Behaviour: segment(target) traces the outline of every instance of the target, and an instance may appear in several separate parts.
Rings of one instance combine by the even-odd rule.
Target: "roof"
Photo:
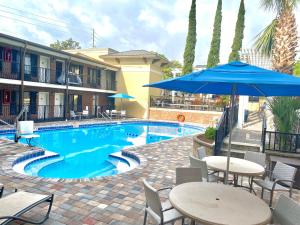
[[[128,50],[130,51],[126,51],[113,53],[106,55],[101,56],[101,57],[106,58],[127,58],[132,57],[145,58],[149,58],[160,59],[164,61],[168,62],[168,60],[156,53],[145,50]]]
[[[105,65],[109,67],[120,69],[120,67],[104,62],[96,59],[92,57],[91,57],[79,52],[78,52],[73,55],[75,55],[85,58],[88,60],[95,61],[103,65]]]
[[[105,65],[110,67],[119,69],[119,67],[107,63],[103,63],[105,62],[89,57],[86,57],[86,55],[80,54],[76,54],[61,50],[59,50],[43,45],[33,42],[22,39],[12,36],[6,34],[0,33],[0,37],[8,39],[22,43],[25,45],[26,44],[50,51],[54,52],[55,53],[59,53],[66,56],[78,57],[76,58],[87,60],[94,63],[98,63],[102,65]]]

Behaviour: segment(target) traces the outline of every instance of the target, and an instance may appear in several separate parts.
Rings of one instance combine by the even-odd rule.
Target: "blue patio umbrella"
[[[131,96],[130,96],[124,93],[117,93],[119,94],[115,94],[108,97],[115,98],[120,98],[121,100],[121,111],[123,107],[123,105],[122,99],[132,99],[135,97]]]
[[[231,95],[231,110],[233,110],[234,102],[234,95],[265,96],[300,96],[300,78],[293,76],[269,70],[248,64],[236,61],[228,64],[218,66],[201,71],[191,73],[184,76],[144,85],[146,87],[153,87],[163,89],[179,91],[191,93],[217,94],[218,95]],[[227,181],[230,158],[232,123],[232,114],[231,114],[229,126],[229,139],[227,159],[227,164],[226,183]]]

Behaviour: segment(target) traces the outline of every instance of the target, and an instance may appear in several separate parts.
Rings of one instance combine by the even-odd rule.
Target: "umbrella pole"
[[[233,85],[232,88],[231,99],[230,101],[231,105],[230,109],[229,128],[229,137],[228,144],[227,157],[227,161],[225,177],[225,184],[229,183],[228,182],[228,177],[230,161],[231,149],[231,140],[232,134],[233,116],[234,113],[233,113],[235,101],[234,98],[236,90],[236,85]]]

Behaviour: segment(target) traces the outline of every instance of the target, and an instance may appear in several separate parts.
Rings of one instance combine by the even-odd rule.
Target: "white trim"
[[[47,88],[65,89],[66,89],[66,86],[64,85],[54,84],[46,83],[38,82],[24,81],[24,86],[42,87]]]
[[[165,108],[159,108],[151,107],[148,109],[156,111],[168,111],[179,112],[184,113],[184,112],[188,113],[203,114],[207,114],[220,115],[224,112],[209,111],[205,111],[193,110],[175,109]]]
[[[6,84],[17,85],[21,85],[21,80],[8,79],[0,78],[0,84]]]
[[[52,84],[48,83],[34,82],[28,81],[24,81],[24,86],[35,87],[50,88],[63,90],[67,89],[66,85]],[[100,89],[90,88],[83,87],[69,86],[68,89],[71,90],[85,91],[89,92],[104,93],[113,93],[111,94],[117,93],[117,91]],[[20,80],[6,79],[0,78],[0,84],[6,84],[17,85],[21,85],[21,81]]]
[[[97,89],[91,88],[79,87],[73,86],[69,86],[68,89],[71,90],[86,91],[91,92],[106,93],[116,93],[116,91],[111,90]]]

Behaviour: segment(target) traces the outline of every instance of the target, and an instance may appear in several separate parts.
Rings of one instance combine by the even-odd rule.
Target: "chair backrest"
[[[110,114],[110,110],[106,110],[106,113],[109,114]]]
[[[280,195],[279,199],[273,211],[273,223],[276,224],[292,225],[299,224],[300,222],[300,204],[299,204],[290,198],[282,194],[283,195]]]
[[[176,168],[176,185],[179,185],[184,183],[193,182],[201,182],[202,180],[202,176],[201,169],[199,168],[192,168],[186,167],[188,168],[183,167],[181,168]]]
[[[266,166],[266,154],[264,153],[248,151],[246,151],[244,155],[244,159],[258,164],[264,167]]]
[[[111,110],[111,113],[117,113],[117,110]]]
[[[70,112],[71,117],[76,117],[76,115],[74,111],[72,109]]]
[[[206,157],[206,152],[205,147],[202,146],[198,148],[197,151],[199,159],[204,159],[202,158]]]
[[[146,180],[143,180],[145,193],[147,208],[148,206],[151,210],[153,214],[154,213],[156,217],[162,218],[163,214],[162,213],[162,207],[158,192],[158,191],[151,186]]]
[[[195,168],[200,168],[202,174],[202,178],[208,179],[208,170],[206,161],[204,161],[194,157],[195,156],[191,155],[189,157],[190,163],[190,167]]]
[[[82,115],[89,115],[89,111],[87,110],[83,110],[82,113]]]
[[[126,112],[127,111],[123,110],[121,111],[121,115],[126,116]]]
[[[18,133],[19,135],[26,134],[32,134],[34,131],[34,121],[19,121],[18,124]]]
[[[277,161],[273,170],[272,177],[273,179],[277,179],[290,180],[294,181],[295,175],[297,170],[296,168],[289,165],[283,163],[279,161]],[[290,185],[290,183],[288,182],[282,182],[288,185]]]

